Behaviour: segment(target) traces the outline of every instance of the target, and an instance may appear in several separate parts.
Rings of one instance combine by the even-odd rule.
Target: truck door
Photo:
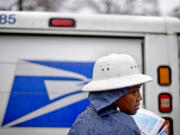
[[[27,128],[22,128],[21,131],[16,129],[18,127],[36,127],[36,130],[28,130],[29,134],[50,134],[57,129],[59,131],[52,134],[66,134],[74,121],[79,113],[83,111],[89,104],[86,93],[80,91],[82,86],[86,83],[91,80],[94,62],[97,58],[113,53],[124,53],[129,54],[134,57],[141,72],[143,72],[143,56],[142,45],[143,39],[137,38],[111,37],[99,37],[77,36],[73,36],[29,35],[14,35],[1,35],[0,38],[0,84],[0,122],[2,127],[9,127],[7,128],[1,128],[1,133],[7,134],[11,134],[16,130],[16,133],[26,133]],[[50,130],[45,131],[41,127],[45,127]],[[12,130],[7,130],[11,127]]]

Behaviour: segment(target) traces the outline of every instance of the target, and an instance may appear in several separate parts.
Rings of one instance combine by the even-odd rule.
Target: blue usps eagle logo
[[[82,86],[88,82],[89,82],[92,77],[92,73],[94,62],[74,62],[52,61],[45,61],[25,60],[21,60],[17,63],[14,80],[8,102],[4,118],[1,126],[8,127],[71,127],[78,114],[84,110],[89,104],[87,97],[87,93],[81,91]]]

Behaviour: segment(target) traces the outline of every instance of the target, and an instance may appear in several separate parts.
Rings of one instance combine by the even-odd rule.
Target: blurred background
[[[133,15],[137,15],[164,16],[174,16],[180,18],[180,0],[0,0],[0,10],[21,11],[40,11],[61,12],[76,13],[107,14],[119,14]]]

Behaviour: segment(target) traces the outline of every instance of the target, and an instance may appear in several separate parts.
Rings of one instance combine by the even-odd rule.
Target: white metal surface
[[[8,14],[6,15],[14,14],[16,19],[16,23],[14,25],[10,24],[8,24],[0,25],[0,31],[15,30],[23,32],[23,31],[34,30],[41,30],[43,31],[48,29],[51,34],[52,31],[52,33],[63,30],[70,32],[75,31],[73,32],[79,31],[83,32],[87,31],[106,32],[106,31],[121,32],[147,33],[173,33],[180,32],[180,20],[176,18],[168,17],[167,18],[159,17],[129,16],[121,15],[91,15],[69,14],[52,13],[34,12],[11,12],[1,11],[0,14]],[[49,27],[49,19],[52,18],[71,18],[75,20],[75,24],[76,24],[75,28],[55,28]]]
[[[36,59],[61,60],[73,60],[84,61],[88,60],[90,61],[94,61],[99,57],[113,52],[116,53],[130,53],[136,60],[139,66],[141,67],[141,62],[142,60],[138,58],[141,57],[141,46],[142,40],[140,39],[132,39],[114,38],[100,37],[102,38],[94,37],[73,37],[65,36],[61,37],[57,36],[21,36],[1,35],[0,38],[1,43],[0,45],[1,49],[0,58],[0,62],[11,63],[15,63],[19,59]],[[104,48],[103,50],[101,49]],[[116,48],[121,48],[119,49]]]
[[[36,135],[46,135],[48,134],[52,135],[50,134],[57,135],[63,135],[68,133],[69,129],[70,128],[22,128],[24,129],[20,128],[0,128],[0,131],[1,135],[33,135],[31,134]]]
[[[180,133],[180,128],[179,130],[178,125],[180,125],[180,120],[179,116],[180,112],[180,99],[179,94],[180,96],[179,89],[179,73],[178,60],[177,35],[155,35],[147,34],[145,40],[146,48],[145,57],[146,73],[150,75],[154,80],[154,81],[149,84],[146,85],[145,100],[146,105],[147,109],[153,110],[156,113],[164,117],[168,117],[172,118],[173,122],[174,134],[177,135]],[[158,67],[162,65],[167,65],[171,68],[172,74],[171,72],[172,79],[172,83],[168,86],[161,86],[158,84],[157,71]],[[158,103],[158,97],[160,93],[164,93],[165,92],[170,93],[172,97],[172,111],[169,113],[164,113],[164,114],[159,112]]]

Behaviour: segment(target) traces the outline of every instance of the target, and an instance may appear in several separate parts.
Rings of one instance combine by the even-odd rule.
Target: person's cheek
[[[135,97],[131,97],[131,106],[130,104],[131,108],[131,109],[133,113],[136,112],[136,104],[137,106]]]

